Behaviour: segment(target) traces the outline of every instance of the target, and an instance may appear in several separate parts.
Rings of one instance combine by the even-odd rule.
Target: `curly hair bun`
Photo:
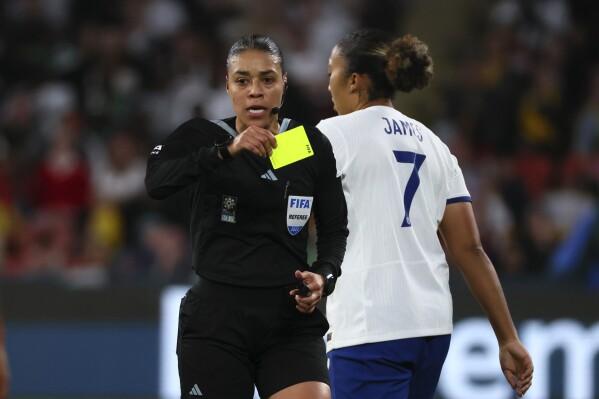
[[[433,76],[433,62],[431,57],[428,52],[428,46],[417,38],[409,34],[394,40],[386,55],[387,64],[385,72],[388,79],[395,89],[404,92],[409,92],[415,89],[422,89],[428,85]]]

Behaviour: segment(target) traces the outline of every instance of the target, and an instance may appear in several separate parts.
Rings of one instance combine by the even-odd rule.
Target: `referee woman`
[[[226,63],[226,87],[236,115],[228,119],[212,121],[198,118],[185,122],[152,151],[149,157],[145,182],[149,197],[163,199],[183,189],[189,190],[191,206],[190,226],[193,252],[193,264],[198,280],[181,301],[177,350],[182,398],[207,399],[234,398],[252,398],[255,384],[262,399],[331,398],[323,337],[328,329],[328,321],[316,307],[322,297],[331,293],[340,274],[348,234],[346,205],[330,142],[316,128],[277,117],[288,82],[281,51],[271,37],[251,35],[239,39],[230,49]],[[276,169],[268,158],[277,146],[277,135],[298,127],[305,130],[313,155]],[[316,221],[318,258],[310,267],[307,263],[308,217],[313,213]]]

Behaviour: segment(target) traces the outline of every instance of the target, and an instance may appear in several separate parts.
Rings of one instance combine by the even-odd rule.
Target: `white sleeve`
[[[320,121],[316,127],[326,136],[331,143],[336,161],[337,171],[337,175],[338,177],[345,174],[349,151],[347,143],[342,133],[341,129],[336,126],[330,119],[325,119]]]
[[[448,171],[447,182],[448,189],[447,198],[447,204],[458,202],[471,202],[471,198],[464,179],[463,174],[459,165],[457,159],[453,154],[449,154],[449,161],[450,167]]]

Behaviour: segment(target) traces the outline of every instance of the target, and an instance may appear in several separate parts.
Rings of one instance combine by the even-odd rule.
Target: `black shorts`
[[[289,292],[294,287],[270,288],[248,288],[229,286],[201,279],[187,293],[181,302],[177,349],[181,394],[181,398],[198,399],[246,398],[252,399],[255,384],[262,399],[266,398],[287,387],[306,381],[317,381],[329,384],[325,344],[323,338],[329,326],[323,314],[317,308],[312,314],[303,314],[295,309],[296,302]]]

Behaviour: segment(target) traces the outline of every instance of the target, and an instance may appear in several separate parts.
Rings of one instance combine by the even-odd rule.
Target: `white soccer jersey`
[[[447,334],[452,332],[452,302],[450,290],[448,265],[437,235],[437,231],[447,203],[471,200],[456,159],[443,142],[421,123],[404,115],[391,107],[375,106],[363,110],[321,121],[317,126],[332,143],[347,202],[350,233],[342,269],[335,291],[327,300],[327,314],[332,334],[327,349],[413,337]]]

